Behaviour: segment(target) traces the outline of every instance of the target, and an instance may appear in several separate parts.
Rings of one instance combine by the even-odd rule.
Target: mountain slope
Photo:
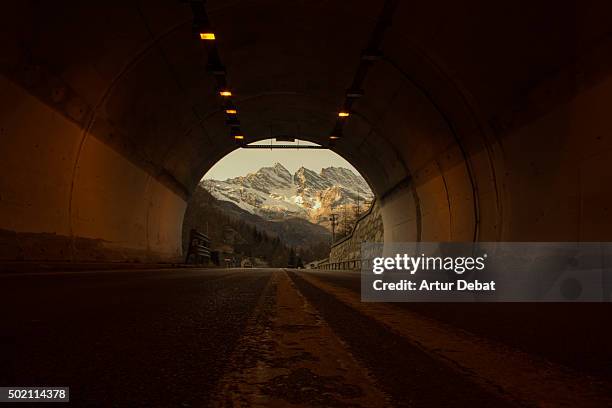
[[[183,226],[183,245],[185,251],[188,243],[189,231],[194,228],[209,235],[213,249],[227,253],[234,253],[250,256],[257,256],[268,261],[270,266],[286,266],[290,248],[295,248],[304,261],[308,261],[325,257],[329,253],[330,233],[324,227],[313,224],[303,219],[295,218],[288,218],[281,222],[266,220],[241,208],[232,202],[218,200],[202,187],[198,186],[193,194],[186,211]]]
[[[234,219],[239,220],[254,226],[260,231],[264,232],[274,237],[279,237],[285,245],[300,248],[305,248],[313,244],[323,243],[328,245],[331,238],[329,231],[322,226],[311,223],[304,219],[300,218],[287,218],[283,220],[271,221],[249,212],[232,202],[217,200],[215,206]]]
[[[353,218],[358,213],[367,210],[365,202],[373,200],[373,194],[363,178],[349,169],[338,167],[329,167],[322,169],[320,174],[301,166],[293,175],[281,164],[277,163],[270,167],[264,167],[253,173],[223,181],[208,179],[202,181],[201,185],[217,199],[230,202],[242,209],[270,221],[284,220],[298,218],[330,228],[330,214],[337,214],[341,223],[347,218]]]

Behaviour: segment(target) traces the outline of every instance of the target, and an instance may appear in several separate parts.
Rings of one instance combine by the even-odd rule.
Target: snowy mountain
[[[335,213],[341,221],[354,218],[356,214],[366,212],[368,203],[372,201],[373,195],[367,183],[361,176],[346,168],[330,167],[322,169],[320,174],[301,166],[293,175],[281,164],[277,163],[270,167],[263,167],[254,173],[222,181],[209,179],[201,181],[201,185],[217,199],[232,202],[244,210],[270,220],[279,220],[297,217],[330,228],[329,216]]]

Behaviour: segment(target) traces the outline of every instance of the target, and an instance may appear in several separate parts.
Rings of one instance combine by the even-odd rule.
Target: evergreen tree
[[[290,249],[288,261],[288,267],[292,268],[296,266],[296,256],[295,251],[292,246]]]

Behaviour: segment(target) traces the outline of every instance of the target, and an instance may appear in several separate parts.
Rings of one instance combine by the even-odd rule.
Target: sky
[[[204,179],[210,179],[223,180],[255,172],[262,167],[271,166],[277,162],[283,165],[289,172],[293,173],[303,166],[318,173],[322,168],[331,166],[348,168],[357,174],[360,174],[350,163],[334,152],[330,150],[323,150],[305,149],[301,150],[279,149],[274,150],[266,149],[237,149],[227,155],[218,162],[204,175]],[[313,145],[313,143],[302,141],[294,143],[284,142],[280,142],[280,144],[299,144],[303,145],[308,144]],[[257,142],[252,144],[270,144],[271,140],[270,139]]]

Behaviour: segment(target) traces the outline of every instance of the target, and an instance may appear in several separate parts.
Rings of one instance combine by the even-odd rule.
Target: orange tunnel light
[[[199,34],[201,40],[205,40],[212,41],[216,39],[215,34],[210,32],[202,32]]]
[[[350,113],[345,111],[342,111],[338,113],[338,116],[341,117],[349,117],[350,115]]]
[[[226,114],[231,115],[235,115],[237,114],[237,110],[235,109],[227,109],[225,110]]]
[[[228,97],[232,96],[232,92],[228,90],[221,90],[219,93],[220,96]]]

